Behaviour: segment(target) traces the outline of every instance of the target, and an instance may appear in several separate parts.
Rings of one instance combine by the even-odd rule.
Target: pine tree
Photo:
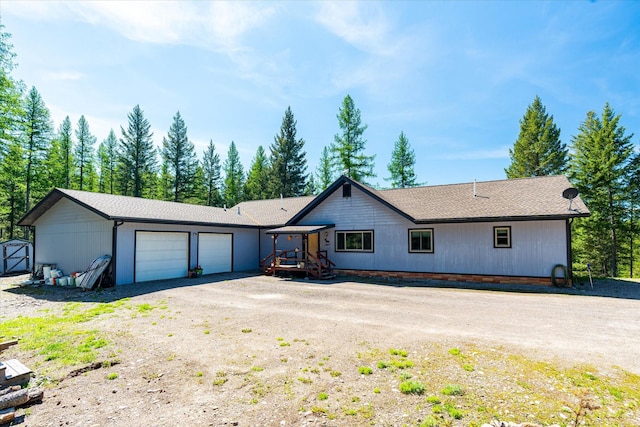
[[[376,177],[373,172],[375,155],[369,156],[364,154],[366,142],[362,136],[368,125],[361,125],[360,110],[356,108],[351,97],[348,94],[344,99],[341,107],[337,116],[341,133],[335,135],[335,144],[331,144],[332,162],[334,169],[352,179],[365,183],[365,178]]]
[[[203,157],[203,171],[204,185],[207,196],[206,201],[206,206],[219,206],[222,204],[221,189],[221,169],[219,156],[215,150],[215,146],[211,139]]]
[[[157,153],[152,141],[153,134],[150,130],[150,124],[137,104],[128,115],[128,126],[127,130],[121,127],[121,132],[123,136],[120,140],[120,155],[118,163],[119,177],[119,190],[121,194],[137,197],[149,196],[154,193],[155,175],[157,160]]]
[[[60,150],[64,174],[64,184],[60,185],[64,188],[71,188],[71,178],[74,174],[73,144],[72,133],[72,125],[69,116],[67,116],[60,125],[57,138],[60,143]]]
[[[269,162],[263,147],[259,146],[258,148],[247,177],[244,188],[244,200],[260,200],[269,198],[268,184],[269,174]]]
[[[190,142],[187,135],[187,127],[178,110],[174,117],[173,122],[169,130],[167,137],[163,139],[163,147],[161,153],[163,161],[167,166],[167,172],[171,178],[170,185],[173,195],[172,201],[181,202],[193,195],[193,182],[198,163],[195,152],[193,143]]]
[[[304,146],[305,142],[302,138],[296,140],[297,128],[296,130],[297,123],[292,112],[291,107],[288,107],[283,117],[279,134],[274,137],[274,142],[270,147],[271,154],[270,158],[271,168],[269,187],[272,197],[278,197],[281,195],[285,197],[294,197],[304,194],[306,183],[306,153],[302,150]]]
[[[585,121],[580,125],[578,134],[572,138],[572,148],[573,154],[569,166],[570,177],[580,192],[581,197],[590,208],[592,215],[580,221],[581,229],[577,232],[583,237],[582,244],[586,247],[582,250],[593,257],[594,265],[600,268],[603,274],[618,275],[618,267],[617,254],[619,250],[618,236],[622,226],[621,220],[624,213],[630,162],[633,154],[632,135],[625,135],[625,128],[619,124],[620,115],[616,115],[607,102],[600,118],[592,111],[588,112]]]
[[[398,139],[395,143],[388,169],[391,174],[391,177],[385,180],[390,180],[393,188],[400,188],[413,187],[419,185],[416,181],[416,175],[414,171],[415,163],[415,155],[414,151],[411,147],[408,140],[403,132],[401,132]]]
[[[4,31],[4,25],[0,23],[0,160],[8,153],[10,145],[17,140],[17,136],[21,127],[21,119],[24,115],[22,99],[23,86],[12,78],[11,73],[15,67],[15,59],[16,55],[13,51],[13,46],[10,42],[11,35]]]
[[[38,183],[37,176],[35,171],[39,170],[44,159],[45,151],[52,139],[52,132],[53,126],[50,117],[49,111],[36,88],[32,87],[24,101],[23,137],[22,135],[23,149],[26,157],[25,192],[25,211],[30,211],[33,196],[32,193],[35,188],[36,198],[43,196],[49,189],[49,183],[43,182]],[[25,235],[29,238],[29,233],[27,228]]]
[[[0,163],[0,192],[0,218],[5,225],[8,231],[8,238],[12,239],[17,237],[21,237],[18,230],[17,223],[25,211],[24,207],[25,197],[25,177],[26,165],[24,151],[22,145],[16,141],[9,144]]]
[[[54,138],[46,152],[43,164],[43,170],[41,173],[48,184],[53,188],[63,188],[65,184],[64,166],[61,146],[59,138]]]
[[[513,148],[509,150],[511,163],[505,171],[508,178],[517,178],[538,176],[557,175],[562,174],[566,171],[568,159],[568,151],[566,145],[560,141],[560,129],[556,127],[552,117],[546,113],[546,109],[537,95],[532,104],[528,106],[524,116],[520,121],[520,132]]]
[[[323,191],[329,187],[332,183],[334,179],[333,174],[331,159],[329,153],[329,149],[326,145],[323,149],[317,168],[317,172],[316,172],[318,180],[319,181],[317,186],[320,191]]]
[[[307,182],[307,186],[306,186],[304,195],[309,196],[317,195],[319,193],[318,188],[315,181],[314,174],[310,174]]]
[[[100,167],[100,172],[99,179],[100,185],[99,191],[105,193],[114,194],[118,148],[118,143],[116,135],[112,128],[107,137],[100,145],[98,149],[98,155]]]
[[[79,120],[75,133],[77,141],[75,148],[75,153],[76,166],[79,172],[78,179],[79,186],[78,187],[81,191],[82,189],[91,190],[91,186],[89,180],[85,179],[91,174],[88,172],[93,170],[93,146],[96,141],[96,137],[91,134],[89,125],[83,114]],[[86,188],[84,184],[88,184]]]
[[[244,172],[235,143],[232,140],[227,154],[227,158],[224,163],[225,179],[224,198],[226,206],[230,207],[235,205],[243,200],[243,195],[242,193],[244,177]]]

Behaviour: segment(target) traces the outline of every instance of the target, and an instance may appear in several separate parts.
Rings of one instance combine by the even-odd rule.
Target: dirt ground
[[[13,286],[20,278],[1,279],[0,286],[0,322],[20,316],[40,316],[45,309],[58,313],[67,302],[92,303],[112,302],[127,298],[127,308],[101,315],[82,326],[98,330],[110,343],[99,358],[119,361],[113,366],[95,370],[49,385],[43,403],[21,411],[18,424],[28,426],[183,426],[419,425],[419,398],[399,394],[397,377],[386,377],[378,369],[370,376],[359,371],[359,366],[373,366],[392,349],[406,349],[411,360],[439,362],[438,355],[454,347],[477,356],[473,363],[488,365],[469,374],[468,381],[493,381],[486,372],[499,372],[499,368],[481,360],[481,355],[506,353],[567,366],[588,364],[606,372],[620,369],[640,375],[640,284],[614,281],[567,290],[473,284],[334,281],[318,282],[239,274],[224,274],[199,278],[153,282],[85,292],[72,288]],[[2,353],[2,359],[17,358],[36,371],[36,380],[47,367],[41,356],[14,346]],[[450,365],[436,365],[442,377],[458,378]],[[55,379],[64,377],[73,367],[46,373]],[[470,425],[462,420],[451,425]]]

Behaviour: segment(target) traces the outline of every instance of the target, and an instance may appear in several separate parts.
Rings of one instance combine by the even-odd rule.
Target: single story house
[[[27,272],[31,270],[31,257],[33,253],[33,245],[28,241],[21,239],[11,239],[6,241],[0,242],[0,254],[1,258],[0,267],[0,275]]]
[[[186,276],[189,269],[200,265],[206,273],[254,270],[260,268],[269,273],[293,266],[311,273],[310,266],[318,262],[337,273],[395,277],[549,284],[552,269],[558,264],[571,267],[571,220],[590,215],[579,196],[570,200],[563,198],[563,191],[572,186],[565,176],[542,177],[399,189],[378,190],[343,176],[319,195],[244,202],[228,209],[55,188],[21,220],[19,224],[34,227],[36,264],[54,263],[67,274],[85,269],[98,256],[110,254],[115,285]]]

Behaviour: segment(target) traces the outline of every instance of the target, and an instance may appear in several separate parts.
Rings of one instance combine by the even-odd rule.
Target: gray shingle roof
[[[476,197],[474,197],[474,183],[421,187],[402,189],[380,190],[376,192],[381,198],[404,212],[417,222],[440,221],[456,221],[472,219],[528,218],[539,217],[567,217],[588,215],[589,211],[579,196],[570,204],[573,210],[569,211],[569,201],[562,197],[562,191],[572,186],[565,176],[542,177],[479,182],[475,183]]]
[[[109,220],[194,224],[213,225],[254,226],[258,225],[249,216],[238,214],[237,210],[196,205],[124,196],[65,189],[54,189],[20,221],[20,225],[30,225],[48,209],[64,197],[69,199],[91,210]]]
[[[250,227],[275,227],[294,224],[344,183],[352,184],[409,219],[418,223],[437,222],[461,222],[489,220],[551,218],[566,218],[589,215],[589,211],[578,195],[571,204],[572,210],[568,210],[570,202],[562,197],[562,191],[572,186],[565,176],[542,177],[479,182],[475,185],[476,197],[474,197],[474,183],[419,187],[403,189],[377,190],[344,177],[340,178],[318,197],[308,196],[243,202],[229,209],[123,196],[64,189],[55,189],[22,218],[20,225],[31,225],[48,209],[62,198],[67,198],[110,220]]]
[[[263,226],[268,226],[272,227],[284,225],[296,214],[314,199],[314,196],[302,196],[298,197],[283,198],[242,202],[235,206],[234,209],[240,208],[241,215],[246,215],[253,219],[256,224]]]

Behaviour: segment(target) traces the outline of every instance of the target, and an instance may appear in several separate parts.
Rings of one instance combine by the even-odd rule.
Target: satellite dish
[[[575,188],[571,187],[566,189],[565,189],[562,194],[562,197],[569,200],[573,200],[578,194],[578,190]]]
[[[570,188],[565,189],[562,194],[562,197],[569,200],[570,202],[568,210],[571,211],[572,209],[572,200],[576,198],[578,195],[578,191],[577,189],[573,187],[568,187]]]

